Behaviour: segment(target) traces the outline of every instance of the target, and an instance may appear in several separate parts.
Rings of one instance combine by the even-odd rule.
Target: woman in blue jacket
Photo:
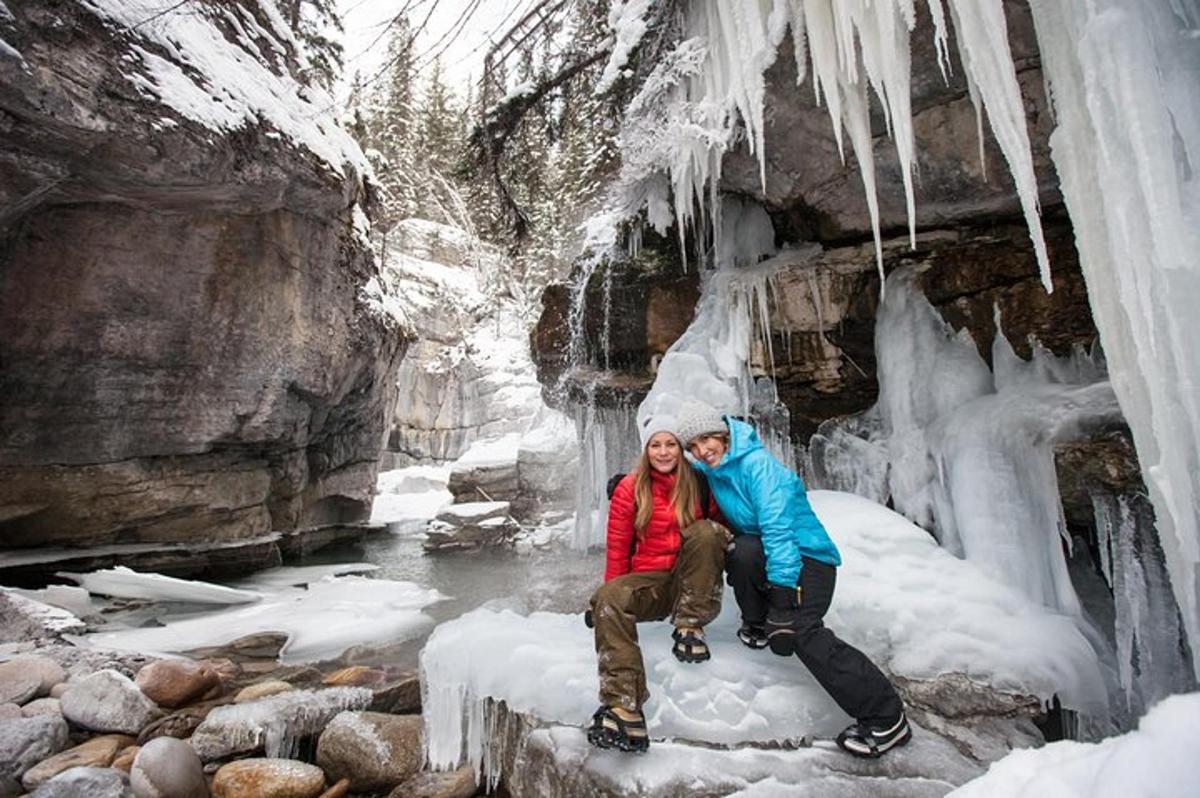
[[[835,702],[857,721],[838,736],[837,744],[854,755],[873,758],[909,741],[911,734],[900,698],[888,679],[864,654],[840,639],[822,623],[833,596],[839,552],[810,506],[802,480],[766,450],[751,426],[694,400],[681,406],[677,431],[708,480],[712,495],[735,535],[734,546],[726,555],[726,569],[744,621],[737,637],[752,648],[770,647],[779,656],[797,655]]]

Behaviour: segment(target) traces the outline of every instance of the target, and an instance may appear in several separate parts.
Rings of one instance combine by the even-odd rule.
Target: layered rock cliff
[[[407,340],[375,278],[377,269],[364,233],[370,191],[360,150],[333,122],[328,97],[304,85],[304,55],[269,3],[196,4],[187,15],[155,13],[155,3],[19,3],[0,18],[0,216],[0,546],[230,540],[366,517],[394,386],[391,376]]]

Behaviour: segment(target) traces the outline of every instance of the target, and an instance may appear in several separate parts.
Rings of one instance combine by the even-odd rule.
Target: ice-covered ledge
[[[931,794],[940,794],[974,774],[980,762],[1000,755],[1013,743],[1029,744],[1028,724],[1012,718],[1031,703],[1015,697],[1061,698],[1066,706],[1101,712],[1106,702],[1101,670],[1077,620],[1028,601],[1014,588],[940,549],[927,533],[881,505],[847,494],[814,490],[810,500],[842,551],[844,561],[828,623],[905,683],[938,734],[921,730],[914,744],[889,765],[875,763],[869,773],[880,776],[903,761],[910,777],[928,780]],[[511,611],[483,608],[437,628],[421,656],[429,763],[446,768],[468,759],[482,776],[494,778],[520,754],[536,749],[549,754],[555,771],[594,772],[602,777],[612,754],[589,750],[579,730],[596,707],[597,681],[592,636],[578,615],[535,613],[526,617]],[[746,649],[736,641],[737,608],[728,593],[722,615],[708,628],[713,660],[700,666],[683,665],[670,656],[669,625],[655,622],[639,627],[652,699],[646,707],[652,737],[674,741],[654,744],[646,764],[619,768],[622,779],[630,772],[658,773],[663,790],[692,770],[696,756],[714,776],[711,785],[755,784],[769,775],[724,778],[746,760],[767,757],[780,760],[760,773],[827,770],[834,765],[816,763],[814,757],[830,758],[839,773],[857,768],[836,752],[819,748],[770,752],[738,746],[829,738],[848,722],[797,660]],[[972,709],[967,716],[951,707],[969,685]],[[501,720],[513,717],[516,731],[501,735]],[[651,789],[622,781],[622,790]],[[717,755],[712,746],[737,749]],[[504,710],[485,709],[504,701]]]

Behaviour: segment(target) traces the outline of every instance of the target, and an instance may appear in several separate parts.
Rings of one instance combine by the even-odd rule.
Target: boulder
[[[318,798],[325,789],[325,775],[320,768],[300,761],[281,759],[245,759],[225,764],[217,771],[212,784],[212,798]]]
[[[420,772],[410,778],[397,787],[389,794],[388,798],[470,798],[478,792],[474,769],[468,764],[449,772]]]
[[[105,768],[110,766],[118,751],[132,744],[132,738],[122,735],[102,735],[54,755],[40,762],[25,773],[20,781],[27,791],[32,791],[58,774],[77,767]]]
[[[200,698],[221,685],[220,676],[207,666],[189,660],[177,659],[166,659],[149,663],[138,671],[135,681],[143,693],[158,705],[170,708],[176,708]]]
[[[62,750],[68,743],[68,726],[62,717],[37,716],[30,718],[0,720],[0,795],[15,795],[21,792],[20,778],[32,767]]]
[[[519,493],[519,483],[517,465],[520,435],[515,432],[497,438],[476,441],[452,466],[447,488],[453,495],[456,502],[477,502],[508,501],[516,498]]]
[[[109,798],[135,798],[125,773],[110,768],[76,767],[59,774],[42,785],[31,794],[30,798]]]
[[[239,691],[234,698],[234,703],[240,704],[245,703],[281,693],[295,690],[294,686],[287,682],[279,680],[269,680],[246,686]]]
[[[4,720],[24,717],[21,706],[14,703],[4,703],[0,705],[0,720]]]
[[[67,674],[63,667],[48,657],[37,655],[20,655],[0,664],[0,702],[4,701],[2,685],[16,678],[36,677],[39,682],[37,696],[48,696],[52,688],[67,679]]]
[[[130,782],[138,798],[208,798],[209,791],[200,759],[193,748],[184,741],[168,737],[161,737],[150,741],[141,747],[134,760],[130,772]]]
[[[92,731],[103,732],[115,732],[136,735],[147,725],[160,717],[162,713],[149,698],[142,693],[131,679],[114,670],[103,670],[72,683],[70,688],[60,699],[63,716],[73,724]]]
[[[391,789],[405,780],[420,768],[423,759],[422,740],[422,719],[418,716],[399,716],[370,712],[343,712],[333,719],[320,735],[317,750],[317,763],[332,779],[348,778],[352,791],[365,792]]]
[[[318,734],[338,714],[346,710],[363,709],[370,705],[374,695],[369,689],[358,687],[335,687],[319,690],[295,690],[245,703],[217,707],[210,712],[191,737],[190,742],[204,762],[209,762],[236,754],[250,753],[265,748],[269,757],[291,753],[291,747],[303,738]]]
[[[60,700],[56,698],[48,697],[33,700],[21,707],[21,714],[25,717],[32,717],[38,715],[62,715]]]

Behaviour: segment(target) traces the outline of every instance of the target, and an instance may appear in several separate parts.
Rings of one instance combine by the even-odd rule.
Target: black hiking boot
[[[852,755],[865,758],[878,758],[891,749],[907,744],[911,738],[911,729],[903,711],[898,720],[884,727],[870,726],[863,724],[853,724],[835,738],[838,745]]]
[[[591,724],[587,730],[587,741],[600,749],[616,749],[624,752],[643,753],[647,751],[649,746],[649,739],[644,717],[639,713],[638,719],[630,721],[622,718],[607,706],[601,706],[593,715]]]

